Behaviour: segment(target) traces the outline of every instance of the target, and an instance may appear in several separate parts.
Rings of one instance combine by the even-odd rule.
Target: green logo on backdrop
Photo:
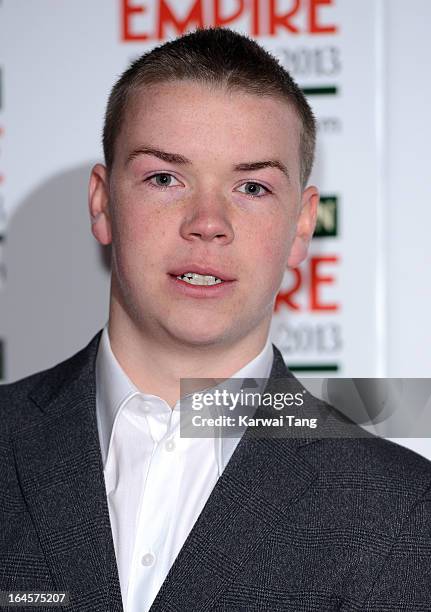
[[[337,208],[338,200],[337,196],[332,195],[330,196],[321,196],[318,211],[316,227],[313,237],[315,238],[326,237],[334,237],[338,235],[338,219]]]

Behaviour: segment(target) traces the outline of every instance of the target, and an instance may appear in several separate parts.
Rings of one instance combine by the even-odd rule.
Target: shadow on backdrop
[[[89,163],[53,176],[30,193],[21,203],[9,223],[5,248],[5,258],[7,273],[6,285],[1,295],[5,342],[5,374],[8,382],[39,370],[49,367],[66,358],[84,346],[107,321],[109,292],[109,250],[100,247],[91,233],[87,202],[87,186],[92,164]]]

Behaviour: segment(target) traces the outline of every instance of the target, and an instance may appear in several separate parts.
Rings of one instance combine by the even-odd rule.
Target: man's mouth
[[[196,286],[209,287],[222,284],[229,285],[235,280],[227,271],[208,263],[204,265],[189,261],[179,265],[175,268],[169,271],[170,276],[187,284]]]
[[[181,280],[193,285],[210,286],[224,282],[223,280],[215,276],[211,275],[205,275],[192,272],[187,272],[183,274],[175,277],[180,280]]]

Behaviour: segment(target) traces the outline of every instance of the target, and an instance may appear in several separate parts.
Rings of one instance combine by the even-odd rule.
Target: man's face
[[[299,159],[300,121],[289,105],[277,99],[224,90],[190,82],[176,82],[158,85],[138,91],[131,97],[116,145],[114,162],[109,181],[102,165],[94,168],[90,185],[90,206],[93,218],[93,233],[103,245],[112,241],[112,311],[124,329],[133,329],[159,342],[173,342],[186,346],[212,345],[221,348],[253,336],[265,337],[269,327],[275,299],[287,265],[296,266],[304,256],[313,230],[318,196],[315,188],[301,189]],[[190,272],[221,278],[214,286],[197,286],[177,277]],[[193,283],[202,281],[198,276]]]

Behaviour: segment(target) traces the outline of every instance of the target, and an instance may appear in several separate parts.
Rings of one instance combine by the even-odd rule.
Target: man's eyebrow
[[[234,171],[254,171],[269,167],[274,168],[278,168],[289,180],[289,173],[287,167],[283,163],[278,160],[266,160],[264,161],[259,161],[246,163],[242,163],[234,166]]]
[[[164,161],[169,163],[184,164],[191,164],[191,161],[187,158],[179,154],[166,152],[152,147],[147,147],[143,146],[133,150],[127,157],[126,164],[130,162],[138,156],[143,154],[144,155],[150,155],[158,158]]]
[[[191,160],[180,154],[167,152],[153,147],[142,146],[135,149],[128,155],[126,164],[128,163],[140,155],[150,155],[169,163],[183,164],[192,164]],[[234,166],[234,171],[254,171],[269,167],[278,168],[289,180],[289,174],[286,166],[278,160],[262,160],[264,161],[248,162],[241,163]]]

